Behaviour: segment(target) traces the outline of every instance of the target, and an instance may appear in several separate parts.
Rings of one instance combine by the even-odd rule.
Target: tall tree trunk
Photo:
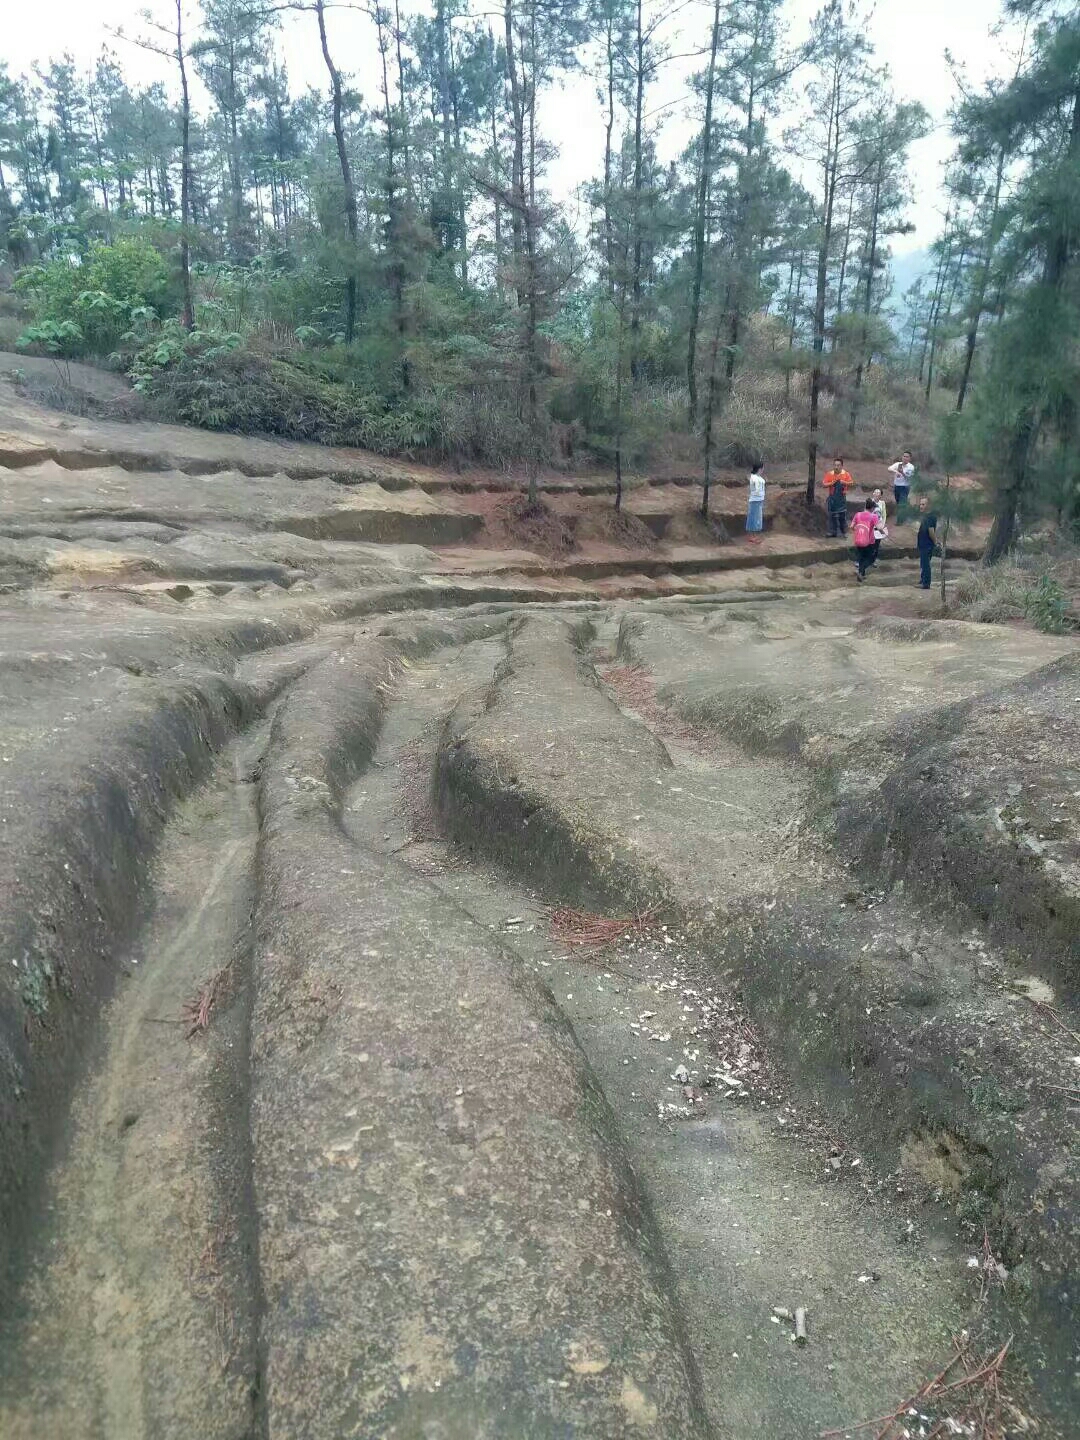
[[[97,162],[98,180],[101,192],[105,218],[106,238],[111,242],[111,224],[109,200],[103,149],[97,115],[97,110],[94,98],[93,82],[92,77],[88,80],[87,95],[92,124],[93,138]],[[7,194],[3,178],[2,169],[0,169],[0,193]]]
[[[849,434],[855,436],[864,372],[868,362],[866,353],[869,331],[869,319],[872,311],[873,283],[876,268],[881,196],[884,177],[884,152],[879,154],[872,201],[870,240],[868,252],[866,282],[863,301],[863,316],[857,365],[853,388],[850,416]]]
[[[927,359],[936,322],[937,311],[943,291],[946,271],[951,257],[952,235],[949,229],[951,214],[947,212],[945,219],[945,234],[928,311],[926,329],[924,334],[918,376],[919,384],[923,383]]]
[[[643,120],[644,78],[644,41],[642,0],[636,0],[636,75],[633,188],[633,246],[630,367],[632,381],[636,383],[640,374],[640,342],[643,244],[642,221]]]
[[[1014,426],[1008,449],[1004,483],[998,491],[994,520],[984,559],[985,564],[993,564],[1010,550],[1016,538],[1019,509],[1029,483],[1031,460],[1035,451],[1042,420],[1041,397],[1031,396],[1022,409]],[[1043,275],[1043,284],[1054,292],[1061,292],[1077,242],[1072,206],[1062,206],[1056,217],[1057,227],[1048,246]],[[1062,163],[1074,169],[1080,161],[1080,88],[1074,94],[1068,149]]]
[[[992,528],[984,558],[984,564],[992,565],[1010,551],[1016,539],[1019,506],[1027,485],[1027,479],[1031,458],[1038,440],[1039,422],[1033,406],[1026,408],[1019,418],[1009,443],[1003,483],[998,491]]]
[[[511,187],[515,202],[511,207],[511,224],[518,306],[524,304],[525,292],[522,262],[525,201],[524,166],[525,111],[522,90],[522,78],[519,73],[514,44],[513,0],[504,0],[504,19],[507,71],[510,85],[511,107],[513,126],[513,141]]]
[[[949,511],[950,505],[951,475],[950,471],[946,469],[945,486],[945,517],[942,530],[941,549],[940,582],[940,600],[942,611],[946,609],[946,570],[950,521]]]
[[[705,248],[705,232],[711,158],[713,105],[716,59],[720,30],[721,0],[715,0],[708,70],[706,80],[705,109],[701,143],[700,171],[698,178],[692,246],[693,272],[687,358],[687,379],[689,398],[689,425],[691,429],[695,426],[697,417],[697,393],[696,372],[697,338],[700,314]]]
[[[230,198],[229,220],[228,224],[230,248],[234,259],[243,253],[243,183],[240,165],[240,151],[238,131],[238,114],[240,103],[237,93],[235,44],[230,41],[228,55],[229,76],[228,83],[228,102],[226,119],[229,135],[227,158]]]
[[[505,0],[504,17],[508,76],[510,83],[514,135],[511,212],[518,274],[516,280],[519,308],[524,310],[525,322],[522,338],[522,354],[528,435],[527,454],[528,504],[536,504],[538,499],[537,461],[539,454],[539,433],[538,280],[536,266],[535,211],[530,199],[535,180],[535,69],[530,86],[520,69],[514,43],[513,0]],[[530,134],[530,160],[529,193],[526,192],[525,157],[525,129],[528,121]]]
[[[837,299],[836,310],[838,315],[842,312],[852,225],[854,203],[856,191],[853,184],[849,202],[849,207],[845,227],[837,289]],[[837,333],[835,327],[830,342],[830,355],[835,352],[837,341]]]
[[[943,284],[934,315],[925,392],[925,397],[928,403],[931,395],[940,328],[943,323],[947,325],[951,316],[952,308],[959,277],[966,253],[966,241],[962,241],[951,284],[948,301],[944,305],[944,322],[942,318],[945,286]],[[946,272],[945,281],[949,278]]]
[[[536,173],[536,104],[538,85],[538,61],[536,26],[536,4],[534,0],[530,7],[530,41],[532,71],[528,87],[529,145],[528,194],[524,217],[527,297],[527,327],[526,336],[530,446],[534,452],[534,462],[529,475],[529,504],[538,504],[538,469],[540,444],[539,393],[539,283],[537,248],[535,195]]]
[[[605,130],[604,175],[604,242],[608,295],[613,299],[615,294],[613,221],[611,199],[612,140],[615,115],[615,73],[614,14],[609,7],[606,20],[607,95],[607,114]]]
[[[190,240],[192,176],[190,139],[191,109],[184,46],[182,0],[176,0],[176,53],[181,85],[181,215],[180,256],[183,327],[189,332],[194,329],[194,306],[190,267]]]
[[[819,439],[819,419],[822,364],[825,336],[828,261],[832,235],[834,206],[839,162],[840,94],[840,77],[838,71],[835,76],[830,101],[830,113],[824,170],[823,221],[818,257],[814,317],[813,350],[814,360],[811,372],[808,459],[806,498],[808,504],[813,504],[816,490],[816,467]]]
[[[535,207],[536,173],[536,108],[539,62],[536,25],[537,11],[537,2],[533,0],[529,7],[530,27],[531,74],[527,87],[527,106],[529,126],[529,153],[527,198],[530,208]]]
[[[405,348],[406,321],[404,299],[405,274],[402,242],[394,111],[390,99],[387,57],[389,45],[384,28],[384,13],[377,5],[374,11],[381,65],[384,106],[383,113],[386,136],[386,174],[385,185],[387,208],[385,235],[389,282],[394,307],[395,327],[397,333],[399,374],[403,390],[408,390],[410,382],[410,370]]]
[[[750,173],[753,149],[756,91],[755,75],[752,73],[749,86],[744,137],[744,157],[738,168],[739,199],[733,248],[733,265],[726,292],[726,308],[728,316],[728,333],[725,357],[725,376],[726,392],[730,393],[733,383],[741,325],[744,283],[748,264],[747,252],[749,237]],[[755,52],[759,37],[755,32]]]
[[[802,286],[805,268],[805,252],[800,249],[799,255],[795,295],[790,317],[787,348],[788,352],[788,359],[785,371],[785,405],[790,407],[791,397],[792,355],[797,327],[799,309],[801,305]]]
[[[615,420],[615,474],[616,478],[615,509],[618,513],[621,509],[623,485],[622,467],[623,417],[623,387],[625,312],[625,294],[622,295],[618,308],[618,315]]]
[[[497,295],[502,293],[502,208],[498,195],[498,191],[502,184],[502,169],[499,156],[498,141],[496,95],[498,91],[496,81],[497,78],[493,60],[491,78],[491,118],[492,169],[499,184],[493,193],[493,210],[495,261],[495,286]],[[492,35],[492,54],[494,58],[494,40]]]
[[[462,153],[459,91],[452,29],[449,36],[450,89],[452,104],[453,136],[453,166],[451,172],[451,184],[455,174],[461,178],[462,172],[461,159]],[[468,285],[469,275],[469,253],[467,219],[467,203],[464,184],[459,178],[457,204],[457,218],[461,271],[461,280],[463,287]]]
[[[394,0],[395,18],[394,33],[398,74],[399,108],[403,172],[407,187],[410,181],[409,130],[405,94],[405,83],[402,52],[402,36],[400,16],[400,0]]]
[[[355,332],[356,304],[356,279],[354,271],[358,233],[358,213],[356,191],[346,143],[343,113],[343,99],[341,78],[329,52],[325,23],[325,0],[315,0],[315,4],[323,58],[331,81],[332,97],[332,121],[343,186],[346,224],[350,245],[348,261],[349,271],[346,282],[346,307],[345,342],[347,346],[352,344]]]
[[[1005,146],[1000,146],[995,174],[995,182],[985,246],[973,295],[968,328],[965,339],[965,355],[956,406],[957,413],[962,412],[968,388],[981,318],[985,308],[986,294],[992,262],[998,239],[997,232],[1001,193],[1006,155]]]
[[[710,364],[703,429],[703,488],[701,512],[703,518],[708,519],[712,476],[713,442],[713,427],[716,404],[718,373],[718,357],[723,314],[722,309],[717,314],[710,354]]]

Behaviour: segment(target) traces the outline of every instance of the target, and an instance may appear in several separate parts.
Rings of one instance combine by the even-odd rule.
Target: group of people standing
[[[867,572],[877,561],[882,540],[888,537],[886,504],[881,488],[876,488],[850,520],[858,584],[864,582]],[[841,457],[837,457],[822,481],[827,494],[826,509],[829,538],[846,538],[849,529],[848,492],[854,482]],[[928,590],[931,585],[931,558],[937,546],[937,515],[930,511],[925,496],[917,503],[920,516],[917,544],[920,561],[920,587]],[[906,524],[909,512],[911,487],[915,474],[915,468],[910,451],[904,451],[900,459],[887,466],[892,479],[896,524]],[[763,530],[766,483],[762,464],[756,464],[750,473],[746,530],[752,538]]]

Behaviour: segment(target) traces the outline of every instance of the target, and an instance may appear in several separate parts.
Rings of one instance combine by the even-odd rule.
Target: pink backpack
[[[853,531],[853,539],[856,547],[863,548],[870,546],[873,542],[873,525],[870,516],[866,511],[855,517]]]

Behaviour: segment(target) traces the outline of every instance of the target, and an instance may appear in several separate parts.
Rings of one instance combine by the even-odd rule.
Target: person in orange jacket
[[[844,459],[838,456],[834,461],[832,470],[825,473],[823,484],[828,493],[826,505],[829,523],[828,536],[834,538],[845,536],[847,532],[847,491],[853,482],[851,474],[844,468]]]

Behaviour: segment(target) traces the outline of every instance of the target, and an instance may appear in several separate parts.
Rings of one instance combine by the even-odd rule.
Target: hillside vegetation
[[[568,0],[553,10],[531,0],[509,0],[501,17],[376,6],[348,22],[376,46],[376,89],[358,94],[338,28],[317,0],[299,32],[323,60],[323,89],[296,94],[285,70],[280,10],[251,0],[162,1],[137,34],[116,42],[87,74],[67,55],[18,78],[0,67],[0,242],[5,253],[0,338],[39,353],[103,360],[128,372],[156,415],[212,428],[309,438],[520,470],[530,482],[543,464],[610,468],[618,504],[624,471],[672,460],[700,474],[706,491],[716,466],[806,457],[808,499],[827,450],[890,459],[909,447],[925,473],[945,454],[989,469],[997,499],[991,558],[1007,553],[1022,527],[1048,514],[1068,529],[1080,518],[1075,410],[1080,20],[1035,6],[1044,19],[1023,31],[1029,0],[1009,0],[1002,42],[1017,49],[1015,78],[957,100],[945,227],[898,313],[890,300],[892,245],[913,227],[909,151],[931,122],[910,85],[899,96],[867,39],[860,7],[827,0],[798,45],[783,0],[722,0],[691,15],[623,0]],[[583,71],[594,79],[606,137],[577,224],[549,187],[554,148],[542,128],[558,84]],[[166,67],[169,84],[129,82],[124,58],[133,43]],[[694,135],[675,163],[661,162],[662,128],[680,108]],[[662,102],[683,49],[696,58],[690,90],[675,107]],[[963,419],[943,447],[939,422],[952,411]]]

